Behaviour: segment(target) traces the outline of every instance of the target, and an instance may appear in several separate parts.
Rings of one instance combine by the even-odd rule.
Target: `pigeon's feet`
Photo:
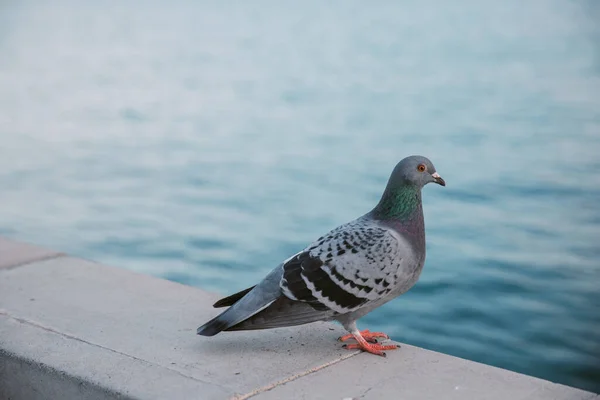
[[[394,344],[390,345],[383,345],[376,342],[376,338],[390,338],[386,334],[379,332],[371,332],[367,330],[361,332],[355,331],[354,333],[340,337],[339,340],[344,341],[353,338],[358,342],[355,344],[345,344],[343,347],[350,350],[353,349],[360,349],[369,353],[385,357],[387,355],[382,350],[393,350],[399,348],[399,345]]]
[[[360,349],[369,353],[381,356],[386,357],[386,353],[382,350],[394,350],[399,348],[399,345],[393,345],[372,344],[365,341],[364,344],[347,344],[343,346],[345,348],[349,350],[354,349]]]
[[[382,332],[371,332],[367,329],[359,332],[362,337],[365,340],[370,343],[378,343],[377,340],[379,338],[385,339],[389,339],[388,335]],[[338,340],[344,342],[351,339],[355,339],[355,336],[352,334],[347,334],[338,338]]]

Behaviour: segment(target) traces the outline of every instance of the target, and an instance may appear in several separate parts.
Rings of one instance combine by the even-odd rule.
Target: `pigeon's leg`
[[[389,339],[388,335],[382,332],[371,332],[367,329],[359,332],[360,334],[367,342],[372,343],[377,343],[377,339],[381,338],[382,339]],[[354,338],[354,335],[350,333],[342,336],[338,338],[338,340],[344,342],[346,341]]]
[[[385,357],[386,355],[382,350],[391,350],[396,349],[400,346],[393,344],[395,345],[384,345],[376,343],[369,343],[363,336],[356,326],[356,322],[354,321],[343,326],[349,331],[351,336],[357,341],[357,344],[350,344],[342,346],[347,349],[360,349],[367,352]]]

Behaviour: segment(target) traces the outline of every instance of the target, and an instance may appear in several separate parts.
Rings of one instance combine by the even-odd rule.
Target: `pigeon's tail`
[[[205,336],[213,336],[220,332],[229,328],[249,318],[263,310],[276,300],[282,295],[279,283],[283,272],[281,265],[275,269],[260,283],[254,287],[227,297],[215,303],[215,307],[232,304],[232,306],[219,315],[206,323],[197,329],[197,334]]]
[[[216,317],[206,323],[197,329],[197,334],[205,336],[213,336],[242,322],[271,305],[274,299],[269,301],[262,300],[260,293],[250,293],[248,301],[240,301]]]
[[[331,310],[327,311],[319,310],[304,302],[296,301],[290,299],[285,296],[281,296],[263,309],[245,320],[226,329],[226,331],[253,330],[293,326],[319,321],[332,319],[333,313]]]
[[[214,308],[218,308],[231,306],[241,299],[242,298],[255,287],[253,286],[251,287],[246,289],[226,297],[219,300],[215,303],[213,305]]]

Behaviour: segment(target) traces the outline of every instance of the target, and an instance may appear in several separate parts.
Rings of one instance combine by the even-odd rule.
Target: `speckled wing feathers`
[[[331,310],[338,314],[344,314],[358,309],[370,302],[377,301],[393,291],[402,257],[401,252],[402,247],[397,238],[388,228],[378,225],[375,221],[363,218],[338,227],[287,261],[283,266],[284,271],[281,283],[281,288],[284,294],[291,299],[308,303],[317,310]]]

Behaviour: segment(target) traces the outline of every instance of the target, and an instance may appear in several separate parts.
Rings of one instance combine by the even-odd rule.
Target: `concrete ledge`
[[[62,372],[42,364],[34,360],[25,360],[19,355],[11,354],[0,349],[0,399],[36,399],[40,398],[106,400],[118,398],[128,398],[117,393],[111,393],[106,389],[85,381],[66,375]]]
[[[197,337],[195,330],[198,325],[219,312],[210,306],[218,296],[187,286],[119,269],[0,239],[0,265],[11,267],[0,270],[0,399],[102,399],[125,398],[140,399],[191,398],[214,399],[293,399],[297,398],[326,399],[360,398],[365,399],[424,399],[433,398],[456,399],[600,399],[592,393],[406,345],[401,350],[388,353],[387,359],[344,350],[335,339],[344,332],[335,324],[317,323],[300,327],[252,332],[223,333],[212,338]],[[25,249],[32,250],[29,258]]]
[[[65,254],[29,244],[8,240],[0,236],[0,269],[14,267],[36,261],[58,257]]]

